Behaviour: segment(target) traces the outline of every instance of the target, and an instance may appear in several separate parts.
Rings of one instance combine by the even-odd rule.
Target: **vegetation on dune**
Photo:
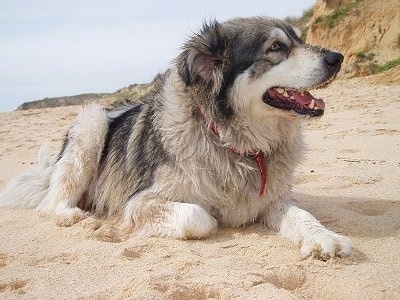
[[[355,55],[358,61],[358,64],[363,64],[368,71],[368,74],[376,74],[384,72],[389,70],[400,65],[400,58],[395,59],[387,62],[381,65],[378,64],[374,59],[377,54],[373,52],[362,51],[355,54]]]
[[[315,21],[315,23],[320,23],[326,27],[331,28],[333,28],[336,24],[350,13],[362,0],[355,0],[347,4],[342,6],[335,10],[331,13],[330,14],[318,17]]]
[[[399,58],[392,60],[382,65],[376,67],[373,72],[375,74],[379,73],[384,72],[400,65],[400,58]]]
[[[363,51],[356,53],[356,57],[359,59],[364,60],[372,60],[376,55],[376,54],[372,52],[368,52]]]

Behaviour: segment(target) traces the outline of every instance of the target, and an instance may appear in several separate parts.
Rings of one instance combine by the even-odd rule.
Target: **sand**
[[[53,220],[39,215],[35,210],[13,209],[0,209],[0,299],[269,299],[400,299],[400,201],[399,197],[400,177],[400,85],[381,85],[358,79],[337,81],[326,89],[316,91],[312,94],[325,98],[327,105],[325,116],[319,120],[306,120],[305,136],[309,149],[306,159],[298,168],[295,179],[294,193],[300,204],[312,213],[327,227],[350,237],[354,246],[354,252],[349,258],[333,259],[325,262],[310,258],[302,260],[296,246],[258,224],[245,228],[222,228],[212,237],[206,240],[180,241],[168,239],[132,237],[120,240],[113,237],[113,228],[108,225],[98,226],[88,223],[80,223],[68,228],[58,227]],[[56,153],[65,132],[78,110],[77,106],[6,113],[0,114],[0,189],[12,177],[33,166],[41,143],[52,137],[51,152]]]

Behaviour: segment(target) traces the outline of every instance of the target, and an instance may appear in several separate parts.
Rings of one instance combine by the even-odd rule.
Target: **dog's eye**
[[[286,49],[286,46],[281,43],[277,42],[275,42],[269,47],[268,51],[272,51],[274,52],[284,50]]]
[[[270,47],[269,50],[274,51],[276,51],[280,49],[280,46],[278,42],[274,42]]]

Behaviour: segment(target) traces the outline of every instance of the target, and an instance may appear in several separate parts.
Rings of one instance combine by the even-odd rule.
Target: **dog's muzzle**
[[[325,104],[323,100],[315,97],[308,92],[307,89],[320,88],[325,86],[334,80],[341,67],[344,58],[342,54],[324,49],[322,49],[323,61],[325,69],[327,72],[327,80],[311,88],[305,88],[301,90],[279,87],[275,87],[267,90],[263,96],[263,102],[275,108],[283,110],[291,111],[299,115],[302,115],[314,117],[322,116],[324,114]]]

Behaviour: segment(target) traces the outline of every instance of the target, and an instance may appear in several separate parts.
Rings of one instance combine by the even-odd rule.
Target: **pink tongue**
[[[321,109],[323,109],[325,108],[325,104],[323,100],[322,99],[318,99],[314,97],[308,92],[307,91],[303,92],[303,97],[300,92],[295,90],[287,90],[289,96],[293,96],[297,102],[301,104],[306,106],[311,103],[312,100],[316,101],[315,102],[315,106]]]

